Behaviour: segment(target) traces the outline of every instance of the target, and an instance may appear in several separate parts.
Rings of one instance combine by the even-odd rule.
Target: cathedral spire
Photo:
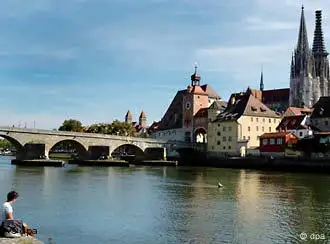
[[[263,74],[263,67],[261,67],[261,71],[260,84],[260,91],[263,91],[264,89]]]
[[[327,56],[328,54],[326,51],[324,43],[324,41],[322,29],[322,14],[321,10],[316,10],[315,13],[316,18],[314,36],[313,44],[313,48],[312,50],[314,55]]]
[[[307,33],[306,25],[305,21],[304,10],[304,6],[302,6],[301,13],[300,25],[298,38],[297,49],[298,52],[304,52],[308,50],[309,48]]]

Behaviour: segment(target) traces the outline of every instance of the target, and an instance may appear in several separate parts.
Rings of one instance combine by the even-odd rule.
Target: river
[[[15,189],[21,195],[14,206],[15,217],[23,220],[38,229],[38,237],[47,244],[50,237],[57,244],[141,243],[145,244],[170,243],[247,243],[255,244],[276,243],[301,243],[301,237],[311,243],[327,243],[330,239],[329,229],[330,223],[330,176],[323,174],[312,174],[265,172],[249,170],[181,167],[176,168],[166,167],[131,167],[127,168],[103,167],[94,168],[88,167],[67,166],[62,168],[44,167],[26,167],[12,166],[10,163],[11,157],[0,157],[0,193],[4,201],[8,191]],[[216,187],[218,180],[225,186],[221,189]],[[316,242],[310,242],[315,238],[326,239]]]

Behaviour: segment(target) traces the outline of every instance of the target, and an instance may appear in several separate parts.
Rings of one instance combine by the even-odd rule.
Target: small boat
[[[219,181],[218,184],[218,188],[222,188],[223,186]]]

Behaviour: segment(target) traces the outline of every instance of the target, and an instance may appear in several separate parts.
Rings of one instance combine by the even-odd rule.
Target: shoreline
[[[190,153],[183,153],[179,161],[179,166],[209,167],[218,168],[246,169],[268,171],[290,172],[315,173],[330,173],[330,159],[323,158],[318,159],[314,159],[302,157],[298,158],[292,158],[276,157],[272,158],[259,156],[236,157],[228,158],[211,157],[207,157],[205,153],[197,152],[193,153],[189,152]]]

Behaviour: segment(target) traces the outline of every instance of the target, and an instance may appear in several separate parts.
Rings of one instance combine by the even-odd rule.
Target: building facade
[[[240,93],[232,94],[228,102],[227,108],[221,113],[217,117],[214,121],[209,124],[208,137],[208,145],[207,150],[210,155],[220,155],[224,154],[229,155],[245,155],[246,149],[260,146],[259,145],[259,137],[266,132],[275,132],[277,127],[280,122],[280,116],[262,103],[256,97],[252,95],[252,91],[249,89],[244,93]]]
[[[152,135],[153,138],[164,140],[184,141],[188,142],[207,143],[208,118],[208,109],[213,102],[222,100],[220,97],[208,84],[200,85],[201,78],[199,74],[197,74],[197,67],[195,67],[195,71],[193,75],[191,75],[191,82],[185,90],[178,91],[162,119],[158,124],[158,128]]]
[[[260,155],[265,156],[285,156],[285,152],[288,147],[298,143],[298,138],[293,134],[289,132],[275,132],[273,133],[266,133],[260,136],[260,144],[259,148],[260,152]]]
[[[314,109],[312,114],[310,117],[311,125],[317,129],[323,132],[330,132],[330,97],[321,97],[318,102],[314,105]]]
[[[311,50],[309,46],[304,14],[304,9],[302,6],[299,32],[297,45],[292,56],[290,82],[290,106],[299,107],[305,107],[303,106],[311,107],[318,101],[321,96],[329,96],[330,88],[329,62],[327,58],[328,54],[325,47],[322,29],[322,15],[320,10],[315,11],[316,18],[314,35],[313,46]]]
[[[313,135],[313,131],[309,125],[310,121],[309,116],[307,115],[295,115],[293,116],[287,116],[282,119],[278,127],[277,126],[277,131],[282,132],[289,132],[296,136],[299,139],[305,138]]]

